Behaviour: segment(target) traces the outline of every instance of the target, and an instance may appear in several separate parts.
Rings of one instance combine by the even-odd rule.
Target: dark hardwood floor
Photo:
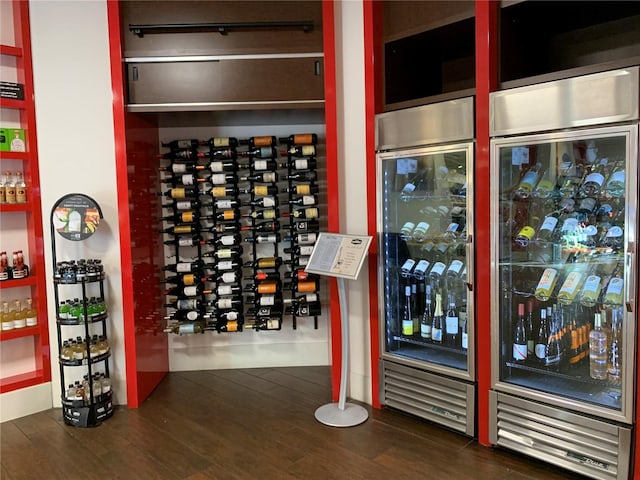
[[[370,418],[359,426],[348,428],[327,427],[314,419],[314,410],[330,400],[330,375],[328,367],[293,367],[170,373],[139,409],[117,408],[113,417],[96,428],[88,429],[70,427],[63,424],[60,409],[54,409],[1,424],[1,479],[6,480],[29,479],[45,480],[54,479],[176,479],[203,480],[207,479],[318,480],[336,479],[391,480],[428,479],[553,480],[581,478],[570,473],[503,450],[483,447],[468,438],[396,411],[370,409]]]

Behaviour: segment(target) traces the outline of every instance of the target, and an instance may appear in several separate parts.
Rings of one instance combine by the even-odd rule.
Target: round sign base
[[[315,412],[315,418],[320,422],[326,425],[336,427],[348,427],[358,425],[362,423],[368,419],[368,413],[366,409],[361,406],[346,402],[344,410],[341,410],[338,403],[331,403],[319,407]]]

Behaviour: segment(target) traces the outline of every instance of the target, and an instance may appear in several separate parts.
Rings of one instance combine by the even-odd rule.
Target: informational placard
[[[306,272],[355,280],[358,276],[369,248],[372,238],[371,236],[365,236],[329,233],[323,232],[319,235],[308,263],[305,269]]]
[[[98,229],[102,216],[102,212],[98,204],[92,198],[82,194],[69,194],[59,199],[52,208],[51,221],[56,232],[66,239],[74,241],[81,241],[86,239],[95,233]]]

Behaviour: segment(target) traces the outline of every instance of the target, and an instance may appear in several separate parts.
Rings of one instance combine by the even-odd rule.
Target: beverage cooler
[[[492,343],[490,409],[490,443],[512,449],[592,478],[603,479],[629,479],[631,432],[634,425],[635,355],[637,314],[638,152],[638,67],[634,67],[495,92],[490,98],[491,157],[492,319]]]
[[[472,235],[473,229],[473,190],[472,185],[474,122],[473,97],[455,100],[380,114],[376,118],[377,179],[378,195],[377,215],[378,221],[381,340],[380,348],[381,404],[419,416],[471,436],[475,434],[475,404],[474,315],[472,291],[473,265]]]

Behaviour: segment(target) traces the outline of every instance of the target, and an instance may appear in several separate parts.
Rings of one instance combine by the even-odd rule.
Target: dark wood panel
[[[300,101],[313,100],[322,100],[324,96],[322,68],[322,58],[288,58],[282,59],[228,60],[216,62],[192,62],[128,64],[129,104],[212,102],[250,102],[296,100]]]
[[[177,1],[129,1],[121,2],[123,19],[124,57],[150,56],[203,55],[309,52],[322,52],[322,6],[320,1]],[[266,30],[252,30],[232,31],[224,35],[214,32],[146,34],[142,39],[129,31],[129,24],[166,24],[223,23],[283,21],[310,21],[314,22],[314,29],[306,33],[299,28]]]
[[[117,408],[113,417],[93,429],[74,428],[64,425],[59,408],[0,424],[1,457],[0,464],[3,479],[81,479],[129,478],[134,479],[243,480],[266,479],[299,480],[355,479],[370,480],[414,480],[418,478],[455,478],[467,480],[530,480],[541,478],[548,480],[577,479],[576,475],[507,451],[483,447],[466,437],[393,410],[370,410],[370,420],[354,428],[331,428],[317,422],[313,415],[315,408],[331,400],[330,367],[290,367],[210,371],[174,372],[169,374],[138,409]]]

